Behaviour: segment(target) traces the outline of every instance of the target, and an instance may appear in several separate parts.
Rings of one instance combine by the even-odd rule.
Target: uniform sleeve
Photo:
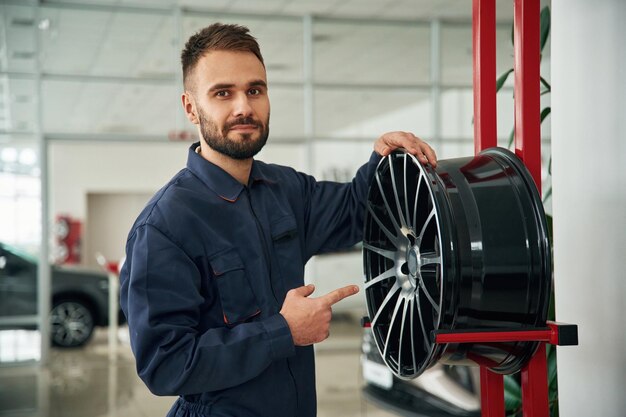
[[[201,274],[195,264],[182,249],[152,225],[144,225],[137,228],[127,243],[127,258],[120,275],[121,282],[120,295],[122,308],[128,320],[132,349],[136,359],[138,374],[155,395],[184,395],[223,389],[241,384],[257,376],[275,360],[295,355],[295,350],[287,323],[280,314],[258,321],[240,324],[232,328],[216,327],[199,333],[200,307],[206,300],[201,293]]]
[[[361,241],[363,236],[363,223],[369,186],[374,176],[375,170],[381,158],[377,153],[373,152],[368,162],[359,168],[351,183],[340,183],[325,181],[317,181],[312,177],[301,173],[301,178],[304,185],[305,237],[305,243],[306,259],[320,253],[347,248]]]

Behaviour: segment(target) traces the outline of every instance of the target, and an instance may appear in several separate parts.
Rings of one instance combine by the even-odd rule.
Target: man
[[[154,394],[180,396],[167,416],[274,417],[304,417],[316,415],[313,344],[328,337],[332,304],[359,291],[357,286],[349,286],[315,298],[313,285],[303,286],[304,265],[314,254],[349,247],[361,240],[367,190],[380,157],[401,146],[434,166],[437,160],[431,148],[412,134],[401,132],[387,133],[377,140],[371,160],[358,171],[352,183],[317,182],[314,178],[287,168],[253,160],[268,138],[270,108],[265,66],[256,40],[242,26],[214,24],[191,36],[182,54],[184,81],[183,107],[189,120],[196,125],[201,141],[191,146],[186,167],[153,197],[132,227],[126,247],[127,257],[121,273],[121,305],[127,318],[139,375]]]

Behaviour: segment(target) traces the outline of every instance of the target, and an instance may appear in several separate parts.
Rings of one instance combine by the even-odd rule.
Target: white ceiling
[[[34,73],[36,44],[40,42],[40,60],[44,77],[42,87],[44,131],[54,133],[153,135],[161,136],[178,127],[181,117],[176,79],[180,70],[178,62],[182,42],[198,29],[216,21],[241,23],[248,26],[260,42],[268,70],[273,106],[273,133],[285,137],[303,137],[303,95],[300,88],[279,85],[303,81],[303,37],[301,20],[274,18],[279,15],[295,16],[309,14],[323,17],[355,19],[346,21],[322,20],[314,24],[315,81],[325,83],[410,85],[428,83],[430,79],[430,32],[427,24],[394,22],[388,20],[426,20],[434,18],[467,22],[453,25],[442,34],[443,81],[471,85],[471,0],[63,0],[63,7],[54,0],[44,1],[36,16],[34,8],[0,4],[0,71]],[[31,132],[35,130],[37,107],[35,82],[32,78],[0,75],[0,131]],[[406,104],[404,99],[394,100],[392,95],[377,96],[377,91],[357,92],[370,97],[368,111],[353,108],[351,94],[337,88],[316,95],[320,130],[327,131],[333,126],[362,119]],[[508,23],[504,23],[498,33],[498,66],[501,71],[512,64]],[[183,6],[180,41],[173,13],[148,13],[150,9]],[[497,0],[498,19],[505,21],[512,19],[512,0]],[[113,9],[101,5],[133,6],[135,13],[124,7]],[[97,82],[87,82],[93,75],[108,78]],[[346,96],[345,107],[337,101]],[[126,78],[138,80],[130,84]],[[146,13],[136,13],[143,8]]]
[[[142,7],[169,7],[178,6],[217,12],[280,15],[301,15],[310,14],[329,17],[351,17],[375,19],[401,19],[406,20],[439,18],[454,19],[471,19],[472,0],[48,0],[43,3],[52,3],[59,2],[68,3],[122,5]],[[513,7],[513,0],[497,0],[497,19],[508,21],[512,19]]]

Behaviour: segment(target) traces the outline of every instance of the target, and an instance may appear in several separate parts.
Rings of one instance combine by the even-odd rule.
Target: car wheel
[[[62,300],[55,303],[51,313],[51,338],[54,345],[61,347],[77,347],[86,343],[90,338],[94,329],[94,324],[93,315],[90,309],[84,302],[75,300]]]
[[[503,374],[518,372],[537,350],[538,342],[511,341],[506,343],[434,344],[432,338],[433,332],[485,330],[489,329],[520,330],[546,326],[551,289],[551,251],[543,206],[532,177],[518,157],[506,149],[490,148],[473,157],[439,160],[436,169],[420,163],[414,156],[398,150],[380,160],[368,194],[363,243],[363,255],[365,274],[365,292],[374,340],[386,365],[400,379],[413,379],[440,360],[448,364],[464,364],[469,361]]]

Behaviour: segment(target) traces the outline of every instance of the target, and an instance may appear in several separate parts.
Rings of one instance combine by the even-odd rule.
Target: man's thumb
[[[301,296],[303,297],[307,297],[311,295],[314,291],[316,287],[312,284],[308,284],[310,285],[303,286],[293,289],[293,290],[296,294]]]

